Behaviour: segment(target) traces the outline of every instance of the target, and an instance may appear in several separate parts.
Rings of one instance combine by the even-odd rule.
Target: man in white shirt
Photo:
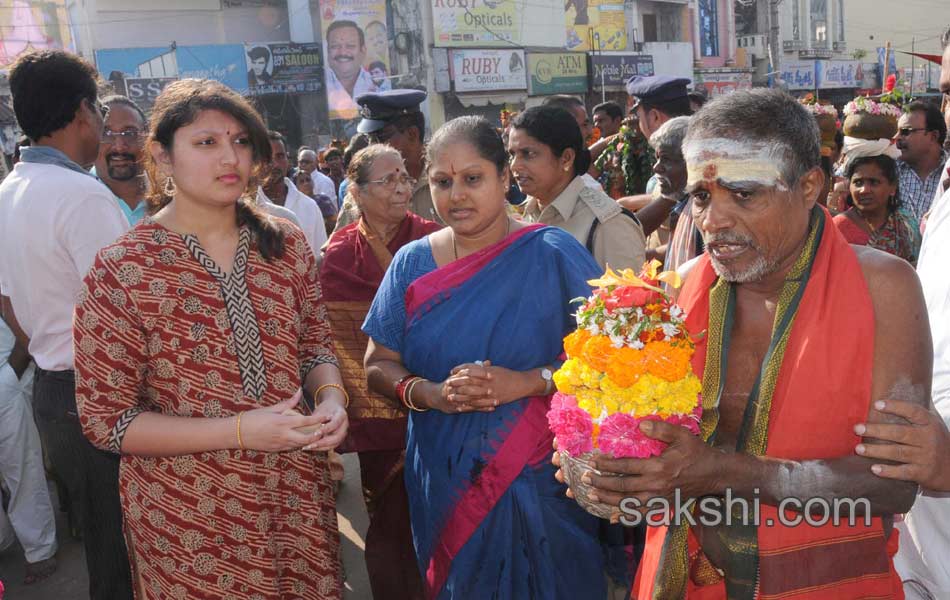
[[[332,198],[336,198],[337,194],[336,187],[332,179],[317,169],[317,153],[313,150],[309,148],[301,148],[298,153],[298,158],[297,163],[299,169],[309,174],[313,183],[315,195],[320,194],[324,194]]]
[[[950,598],[950,563],[947,559],[950,554],[950,494],[922,489],[912,509],[898,525],[900,532],[900,549],[895,558],[895,565],[904,583],[905,596],[910,599]],[[947,265],[950,261],[950,190],[944,190],[942,183],[938,187],[939,200],[935,200],[927,223],[917,267],[929,316],[933,346],[933,376],[931,394],[934,407],[946,425],[950,427],[950,278],[947,273]],[[943,57],[940,84],[942,93],[950,95],[950,28],[943,36]],[[950,456],[937,457],[938,464],[946,464]],[[945,174],[950,166],[949,160],[942,168]]]
[[[326,230],[321,211],[314,200],[301,193],[287,176],[289,169],[289,161],[283,136],[279,132],[270,131],[269,135],[272,152],[270,168],[267,178],[258,190],[257,199],[259,205],[274,204],[285,207],[295,214],[302,230],[314,253],[318,258],[320,249],[327,240]]]
[[[97,157],[103,127],[103,109],[97,100],[96,70],[82,59],[66,52],[45,50],[21,56],[8,72],[16,118],[33,145],[22,150],[20,162],[0,185],[0,289],[4,317],[36,363],[33,399],[36,422],[54,470],[67,489],[82,531],[92,600],[132,598],[131,577],[122,528],[118,489],[119,456],[93,448],[81,431],[76,408],[72,322],[74,308],[85,276],[100,249],[116,240],[129,226],[109,189],[87,171]]]
[[[364,94],[379,91],[368,71],[363,66],[367,56],[365,34],[355,22],[350,20],[337,20],[330,24],[326,33],[327,56],[329,69],[326,70],[328,106],[330,119],[355,119],[358,115],[358,107],[355,99]]]

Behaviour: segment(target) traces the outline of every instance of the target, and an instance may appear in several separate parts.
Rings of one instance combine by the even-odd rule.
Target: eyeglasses
[[[378,184],[391,191],[395,190],[398,184],[406,186],[410,188],[414,188],[417,182],[417,180],[403,174],[398,175],[394,174],[390,174],[384,178],[378,180],[368,181],[369,184]]]
[[[119,132],[115,132],[107,129],[102,132],[101,142],[111,144],[121,139],[125,140],[129,144],[136,144],[140,142],[143,135],[143,133],[137,130],[128,130]]]
[[[389,141],[396,133],[396,128],[388,126],[374,132],[368,134],[370,142],[376,144],[383,144]]]
[[[926,128],[921,128],[903,127],[898,130],[898,135],[902,137],[908,136],[912,134],[913,132],[918,131],[926,131]]]

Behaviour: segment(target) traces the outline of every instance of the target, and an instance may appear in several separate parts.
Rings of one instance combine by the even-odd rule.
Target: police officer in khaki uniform
[[[425,172],[424,151],[425,118],[418,105],[428,97],[422,90],[400,89],[383,92],[365,94],[356,98],[362,118],[357,128],[358,132],[368,135],[370,143],[384,143],[397,149],[402,156],[408,174],[417,180],[410,202],[410,210],[423,218],[443,223],[434,208]],[[355,205],[346,200],[340,212],[335,231],[356,220],[360,217]]]
[[[519,114],[513,121],[508,143],[513,177],[528,198],[524,204],[524,220],[560,227],[568,232],[591,252],[598,264],[616,269],[631,268],[639,272],[645,262],[645,237],[641,226],[635,215],[624,209],[600,189],[586,185],[583,176],[590,165],[590,154],[583,142],[579,127],[571,114],[561,108],[550,106],[542,106],[529,109]]]

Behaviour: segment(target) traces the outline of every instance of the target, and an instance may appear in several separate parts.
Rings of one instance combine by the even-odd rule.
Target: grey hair
[[[691,118],[687,116],[680,116],[667,121],[650,136],[649,143],[652,148],[656,151],[661,149],[665,152],[672,152],[680,156],[683,155],[682,148],[683,142],[687,132]]]
[[[736,141],[737,147],[750,143],[768,146],[773,150],[772,154],[782,161],[778,168],[785,182],[792,187],[807,173],[820,165],[820,134],[816,119],[795,99],[783,91],[764,88],[756,88],[737,92],[712,100],[692,117],[683,146],[702,139],[723,138]]]

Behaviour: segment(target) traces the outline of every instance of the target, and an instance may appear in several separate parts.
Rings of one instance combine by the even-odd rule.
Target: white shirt
[[[296,215],[300,226],[315,255],[319,257],[319,250],[327,240],[327,236],[323,216],[315,200],[300,192],[289,178],[284,178],[284,182],[287,188],[287,192],[284,206]],[[274,204],[266,195],[263,188],[259,188],[257,198],[259,204],[267,203]]]
[[[950,261],[950,190],[934,203],[923,238],[917,269],[921,282],[928,311],[934,348],[934,365],[932,395],[934,405],[950,426],[950,277],[946,268]]]
[[[352,119],[359,116],[359,108],[354,99],[364,94],[379,91],[368,71],[362,68],[355,84],[352,97],[331,68],[325,69],[328,100],[329,119]]]
[[[905,584],[908,598],[926,597],[950,598],[950,563],[946,559],[950,550],[950,495],[922,490],[913,507],[898,526],[901,533],[900,549],[895,558],[895,566]],[[928,311],[934,350],[932,397],[934,406],[944,421],[950,427],[950,277],[947,272],[947,266],[950,262],[950,190],[933,203],[924,236],[917,267]],[[930,596],[921,596],[914,590],[925,588]]]
[[[20,162],[0,185],[0,290],[10,298],[17,320],[30,340],[29,350],[39,368],[54,371],[73,369],[74,363],[72,323],[74,307],[86,273],[92,265],[99,250],[113,242],[129,228],[128,222],[115,202],[113,193],[97,179],[59,166]]]
[[[332,179],[318,170],[315,169],[310,175],[314,186],[314,194],[324,194],[336,201],[337,195],[335,184]]]

